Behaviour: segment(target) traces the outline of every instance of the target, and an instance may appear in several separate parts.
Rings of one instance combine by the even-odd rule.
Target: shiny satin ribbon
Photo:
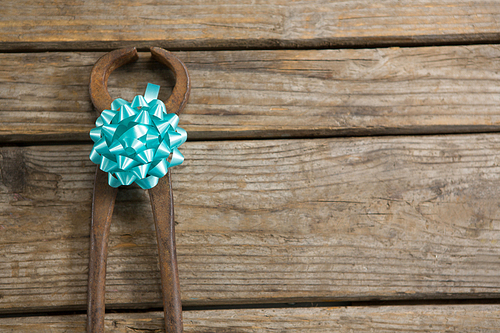
[[[101,170],[108,173],[108,184],[113,187],[118,187],[122,185],[129,185],[134,182],[144,189],[150,189],[157,185],[159,179],[167,173],[169,167],[180,165],[185,157],[179,152],[178,147],[187,140],[187,132],[178,126],[179,118],[175,113],[167,114],[164,103],[157,99],[160,86],[148,83],[144,96],[136,95],[131,103],[119,98],[114,100],[111,105],[111,110],[104,110],[94,124],[97,126],[90,131],[90,137],[95,142],[89,157],[93,163],[100,165]]]

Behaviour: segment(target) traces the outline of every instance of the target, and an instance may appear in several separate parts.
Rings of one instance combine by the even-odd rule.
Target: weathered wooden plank
[[[378,307],[309,308],[265,309],[212,310],[208,311],[187,311],[183,312],[185,332],[283,332],[423,332],[475,332],[479,333],[498,332],[498,324],[500,320],[500,305],[455,305],[453,306],[402,306]],[[0,319],[0,330],[8,332],[85,332],[85,315],[80,315],[59,316],[8,318]],[[129,332],[164,332],[162,312],[150,312],[146,313],[106,314],[106,332],[124,333]]]
[[[187,161],[173,172],[178,242],[178,257],[184,305],[349,300],[499,297],[500,217],[500,174],[499,159],[500,135],[461,135],[457,136],[392,137],[346,139],[190,142],[182,149]],[[66,146],[2,147],[0,198],[0,306],[3,312],[34,311],[51,308],[84,308],[86,293],[89,224],[92,181],[95,168],[87,157],[90,147],[86,145]],[[107,301],[110,307],[160,306],[160,290],[152,216],[146,193],[136,187],[120,189],[112,225],[107,280]]]
[[[302,1],[275,0],[271,1],[238,0],[212,1],[175,1],[161,2],[141,1],[130,3],[119,1],[66,1],[56,4],[52,1],[4,0],[0,6],[0,49],[5,50],[63,50],[109,49],[133,45],[143,47],[154,44],[169,48],[218,48],[323,47],[361,45],[385,45],[427,43],[453,43],[497,41],[500,36],[500,4],[497,0],[483,1],[446,0],[436,1],[387,0],[374,2],[354,1],[324,1],[320,0]]]
[[[176,53],[189,67],[192,78],[192,92],[189,104],[181,118],[181,125],[188,130],[190,139],[263,138],[382,134],[437,133],[455,133],[500,130],[500,61],[500,48],[493,46],[480,46],[343,50],[193,52]],[[0,54],[0,97],[3,102],[0,108],[0,141],[89,140],[88,131],[92,128],[93,116],[88,91],[88,79],[91,67],[102,53],[32,53],[26,54]],[[174,82],[168,71],[156,65],[146,53],[138,63],[116,71],[110,78],[110,93],[130,99],[136,94],[143,93],[147,82],[153,82],[169,88]],[[160,94],[161,99],[167,98],[170,90],[166,88]]]

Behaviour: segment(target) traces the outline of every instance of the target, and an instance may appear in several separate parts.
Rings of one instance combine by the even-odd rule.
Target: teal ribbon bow
[[[185,157],[179,152],[178,147],[187,140],[187,132],[178,126],[179,118],[175,113],[167,114],[164,103],[157,99],[160,86],[148,83],[144,96],[136,95],[131,103],[119,98],[114,100],[111,105],[111,110],[104,110],[94,124],[97,126],[90,131],[90,137],[95,142],[89,157],[92,162],[99,165],[101,170],[108,173],[108,184],[113,187],[118,187],[122,185],[129,185],[134,182],[144,189],[150,189],[157,185],[160,178],[166,175],[169,167],[180,165]]]

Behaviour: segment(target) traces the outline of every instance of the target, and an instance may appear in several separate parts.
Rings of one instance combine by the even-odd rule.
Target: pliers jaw
[[[137,49],[134,47],[130,47],[112,51],[104,55],[97,61],[93,67],[90,78],[89,91],[92,102],[97,112],[97,117],[104,110],[110,107],[113,100],[108,91],[107,86],[107,82],[110,75],[115,69],[138,59]],[[190,93],[190,80],[188,72],[183,62],[171,53],[161,48],[155,47],[150,48],[152,57],[156,60],[169,68],[173,72],[176,82],[171,95],[164,103],[168,113],[175,113],[178,115],[184,108],[187,103]]]
[[[97,167],[95,178],[93,195],[90,240],[90,250],[87,311],[87,332],[104,332],[106,263],[107,259],[107,245],[109,236],[111,220],[118,188],[111,188],[107,182],[107,174]],[[177,262],[175,241],[173,196],[171,184],[171,174],[170,169],[166,176],[160,179],[157,185],[149,190],[157,238],[162,288],[162,295],[165,317],[165,330],[169,333],[181,333],[183,329],[182,320],[182,310]],[[138,59],[136,47],[131,47],[113,51],[106,54],[97,61],[92,70],[90,79],[89,90],[92,102],[97,112],[98,117],[103,110],[110,108],[112,99],[107,90],[107,81],[112,71],[121,66]],[[184,64],[176,57],[164,49],[153,47],[151,53],[154,59],[167,66],[174,74],[176,82],[171,95],[165,103],[167,112],[179,114],[185,108],[190,92],[190,81],[188,72]]]

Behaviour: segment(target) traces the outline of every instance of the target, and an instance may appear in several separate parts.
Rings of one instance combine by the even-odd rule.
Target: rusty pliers
[[[117,193],[117,189],[108,185],[107,174],[97,167],[94,186],[92,205],[92,215],[90,241],[90,254],[88,287],[87,332],[104,332],[105,298],[105,288],[107,249],[111,220]],[[158,185],[149,190],[157,237],[166,332],[182,333],[182,312],[176,254],[174,224],[174,211],[170,168],[165,177],[160,179]],[[121,66],[138,59],[136,47],[131,47],[110,52],[101,57],[94,66],[91,73],[89,90],[92,102],[99,116],[102,111],[109,108],[113,100],[107,90],[107,81],[111,72]],[[173,72],[176,82],[171,95],[165,103],[167,112],[179,114],[186,105],[190,92],[190,81],[188,72],[184,64],[177,57],[163,49],[155,47],[150,49],[153,58],[165,65]]]

